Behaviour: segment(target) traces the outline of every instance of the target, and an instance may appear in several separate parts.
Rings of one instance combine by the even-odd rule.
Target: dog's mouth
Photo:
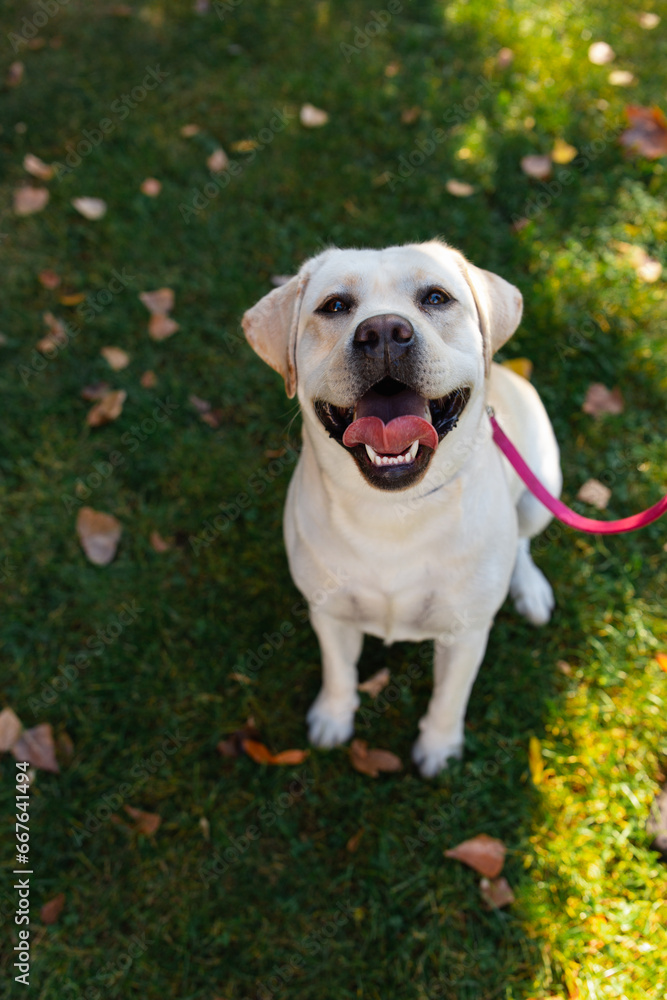
[[[424,474],[439,443],[456,425],[470,397],[470,388],[461,387],[441,398],[429,400],[407,385],[390,377],[386,377],[369,389],[353,407],[342,408],[318,399],[314,404],[315,412],[331,437],[351,453],[365,478],[375,487],[390,490],[404,489],[418,482]]]

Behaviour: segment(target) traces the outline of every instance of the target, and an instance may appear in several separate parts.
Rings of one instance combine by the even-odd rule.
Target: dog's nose
[[[414,329],[411,323],[401,316],[392,314],[385,314],[368,318],[357,326],[354,336],[354,345],[370,358],[383,358],[390,361],[396,360],[414,341]]]

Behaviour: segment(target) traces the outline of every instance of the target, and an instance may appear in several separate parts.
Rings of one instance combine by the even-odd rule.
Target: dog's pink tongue
[[[346,447],[352,447],[358,444],[367,444],[380,454],[398,455],[404,453],[415,440],[433,449],[438,446],[438,435],[433,425],[423,418],[412,414],[395,417],[386,424],[377,416],[360,417],[347,427],[343,436],[343,442]]]

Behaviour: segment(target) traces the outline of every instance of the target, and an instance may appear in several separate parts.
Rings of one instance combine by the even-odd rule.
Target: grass
[[[664,162],[627,158],[614,140],[626,103],[660,103],[667,43],[664,28],[642,30],[635,9],[614,0],[598,3],[408,3],[380,32],[366,31],[372,13],[357,0],[303,5],[245,0],[198,16],[190,0],[132,3],[131,17],[110,16],[110,6],[70,1],[38,31],[46,45],[14,53],[8,36],[41,8],[17,1],[0,14],[3,66],[20,57],[25,80],[2,93],[0,255],[2,270],[1,624],[2,698],[29,725],[47,722],[75,748],[59,776],[37,772],[32,790],[32,997],[115,998],[457,999],[662,998],[666,992],[665,873],[643,828],[667,748],[665,681],[654,655],[667,645],[665,523],[607,541],[554,528],[535,546],[559,599],[553,624],[535,633],[507,606],[498,618],[468,714],[466,758],[433,783],[422,782],[413,770],[374,781],[352,771],[345,749],[313,753],[300,768],[267,768],[218,756],[215,745],[252,715],[274,749],[305,745],[304,713],[319,686],[318,648],[288,573],[279,524],[292,464],[266,455],[298,441],[298,421],[277,377],[255,357],[239,335],[239,315],[285,273],[326,244],[378,246],[442,234],[474,260],[518,284],[525,297],[525,320],[502,357],[529,357],[562,446],[567,502],[592,475],[613,487],[609,517],[623,516],[654,503],[667,488],[665,282],[641,283],[611,241],[636,243],[666,264],[667,207]],[[364,677],[383,665],[411,677],[398,702],[366,705],[358,734],[407,758],[429,691],[429,648],[368,642],[361,662]],[[85,501],[117,516],[125,528],[118,557],[104,570],[87,563],[75,536],[72,498],[116,449],[125,459]],[[443,849],[481,831],[504,838],[516,904],[500,913],[483,909],[474,872],[443,858]],[[26,151],[58,162],[107,116],[116,128],[70,172],[49,184],[51,203],[38,215],[17,219],[9,209]],[[549,152],[559,136],[588,154],[568,185],[539,208],[540,185],[520,172],[522,155]],[[66,289],[98,298],[118,270],[128,285],[86,322],[36,281],[45,266],[60,272]],[[132,601],[140,608],[135,620],[59,694],[49,683]],[[98,431],[86,428],[81,386],[102,379],[129,393],[121,418]],[[160,345],[148,340],[140,290],[173,286],[180,332]],[[204,160],[221,143],[241,168],[225,189],[187,223],[180,210],[209,179]],[[26,380],[48,309],[82,327],[73,342]],[[240,659],[287,623],[295,628],[250,685],[234,679]],[[590,382],[621,386],[626,412],[596,422],[580,410]],[[585,57],[590,40],[607,39],[638,82],[625,91]],[[140,837],[108,818],[125,804],[160,813],[163,824],[154,838]],[[196,552],[188,540],[245,491],[251,500],[226,530]],[[404,157],[441,125],[447,137],[405,181],[392,182]],[[169,75],[122,119],[111,107],[157,66]],[[11,922],[14,833],[4,826],[1,909]],[[109,213],[96,223],[77,216],[69,200],[82,194],[106,198]],[[269,127],[277,108],[288,123],[251,156],[231,147]],[[296,115],[304,100],[329,110],[328,126],[306,131]],[[187,399],[194,392],[222,412],[218,431],[202,424]],[[108,343],[127,348],[133,363],[116,375],[98,353]],[[42,927],[38,908],[61,891],[67,902],[58,923]],[[546,773],[536,786],[529,777],[529,737],[540,739]],[[13,814],[13,760],[3,756],[2,815]],[[175,407],[143,440],[131,429],[150,419],[159,399]],[[4,946],[2,996],[23,996]],[[443,187],[449,177],[475,184],[472,198],[454,198]],[[154,528],[177,543],[159,556],[147,541]],[[138,191],[146,175],[164,183],[156,200]],[[512,65],[500,70],[494,57],[503,45],[515,51]],[[158,375],[154,390],[138,382],[146,368]],[[471,99],[481,78],[491,82],[476,107]],[[179,135],[189,121],[203,126],[192,140]],[[510,224],[528,213],[533,221],[517,233]],[[400,114],[415,106],[422,114],[408,125]],[[356,853],[345,845],[363,828]]]

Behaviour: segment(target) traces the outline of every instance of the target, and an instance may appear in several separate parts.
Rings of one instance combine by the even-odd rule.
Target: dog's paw
[[[307,714],[309,738],[310,743],[321,748],[332,748],[345,742],[354,734],[354,715],[359,703],[358,697],[352,700],[335,699],[321,691]]]
[[[538,626],[546,624],[550,619],[555,606],[555,600],[552,588],[540,569],[531,562],[529,570],[524,567],[520,586],[513,590],[513,597],[516,610],[526,618],[531,624]]]
[[[462,758],[464,745],[463,740],[453,740],[442,733],[434,729],[425,728],[413,746],[412,757],[422,776],[426,778],[434,777],[447,767],[448,760]]]

